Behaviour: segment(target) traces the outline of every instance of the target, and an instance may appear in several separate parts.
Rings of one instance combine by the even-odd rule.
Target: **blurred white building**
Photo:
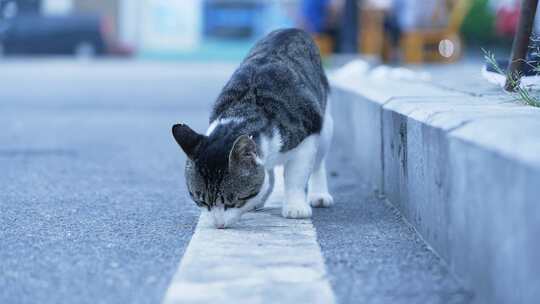
[[[52,15],[76,13],[97,13],[107,18],[111,27],[110,31],[113,38],[141,52],[149,51],[154,52],[176,52],[193,50],[198,46],[202,33],[202,6],[203,0],[70,0],[41,0],[41,12],[46,15]]]
[[[43,14],[48,15],[58,15],[70,13],[73,9],[73,0],[44,0],[41,4],[41,10]]]
[[[120,0],[118,21],[119,31],[119,37],[121,41],[136,48],[141,51],[162,51],[167,52],[188,51],[196,49],[201,41],[202,31],[202,18],[203,0],[141,0],[137,1],[129,0]]]

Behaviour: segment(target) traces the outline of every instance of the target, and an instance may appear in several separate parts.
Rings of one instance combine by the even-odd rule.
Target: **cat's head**
[[[254,208],[253,204],[260,198],[265,178],[265,171],[258,154],[256,144],[248,135],[242,135],[232,139],[220,138],[211,138],[197,133],[184,124],[173,125],[172,132],[175,139],[187,156],[185,171],[185,177],[189,193],[194,202],[200,207],[210,212],[217,228],[225,228],[238,220],[243,213]]]

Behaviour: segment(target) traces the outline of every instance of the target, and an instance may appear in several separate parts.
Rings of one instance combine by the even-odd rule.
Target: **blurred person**
[[[389,38],[392,50],[398,49],[401,39],[404,33],[418,30],[438,28],[446,26],[448,22],[448,16],[447,3],[457,0],[368,0],[379,6],[388,9],[384,22],[384,29]],[[396,50],[389,54],[390,60],[397,58]]]
[[[327,31],[327,25],[328,21],[330,4],[331,0],[303,0],[301,6],[301,18],[302,28],[308,32],[314,34],[319,34],[323,33]]]
[[[352,7],[356,7],[357,0],[303,0],[301,3],[301,16],[300,27],[315,36],[325,36],[330,38],[332,42],[332,51],[341,51],[343,44],[348,51],[356,51],[356,31],[357,25],[356,12],[352,12]]]
[[[447,0],[394,0],[394,11],[397,12],[397,22],[403,31],[412,31],[418,29],[424,29],[441,27],[447,24],[447,12],[446,10]]]
[[[341,53],[356,53],[358,50],[358,25],[360,24],[359,19],[358,9],[362,4],[363,1],[359,0],[333,0],[331,8],[332,14],[338,29],[338,43],[335,50]]]
[[[399,13],[403,4],[400,0],[368,0],[370,7],[374,7],[378,9],[386,12],[384,19],[384,31],[386,35],[388,35],[390,43],[393,48],[397,47],[401,38],[402,32],[402,22],[397,21],[403,19],[399,17]]]
[[[519,18],[521,0],[490,0],[489,4],[491,8],[494,12],[496,16],[496,22],[495,26],[498,34],[503,35],[507,35],[512,36],[515,34]],[[540,33],[540,14],[537,13],[535,19],[533,30],[537,37]]]
[[[504,36],[508,36],[512,37],[515,33],[517,26],[519,18],[520,10],[520,1],[514,0],[498,0],[496,1],[491,1],[492,8],[495,12],[496,19],[495,20],[495,27],[497,34]]]
[[[446,0],[378,0],[386,3],[391,2],[390,8],[391,8],[386,18],[388,27],[394,35],[400,36],[402,32],[439,27],[446,25],[448,21],[446,7]]]

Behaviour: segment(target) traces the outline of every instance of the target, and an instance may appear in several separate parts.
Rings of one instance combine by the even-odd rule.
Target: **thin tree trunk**
[[[511,58],[508,68],[508,73],[505,88],[508,91],[514,91],[519,82],[527,54],[530,38],[532,33],[532,29],[538,4],[538,0],[523,0],[521,4],[521,9],[517,31],[513,43]]]

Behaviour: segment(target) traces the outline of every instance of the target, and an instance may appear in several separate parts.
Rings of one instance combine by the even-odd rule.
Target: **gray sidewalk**
[[[1,100],[0,141],[0,303],[159,303],[191,237],[199,211],[187,198],[184,192],[183,171],[183,156],[170,134],[171,124],[184,119],[198,128],[204,128],[209,104],[218,92],[230,69],[220,73],[219,68],[194,75],[187,70],[191,66],[135,65],[119,62],[83,63],[59,61],[32,63],[4,63],[0,65]]]

